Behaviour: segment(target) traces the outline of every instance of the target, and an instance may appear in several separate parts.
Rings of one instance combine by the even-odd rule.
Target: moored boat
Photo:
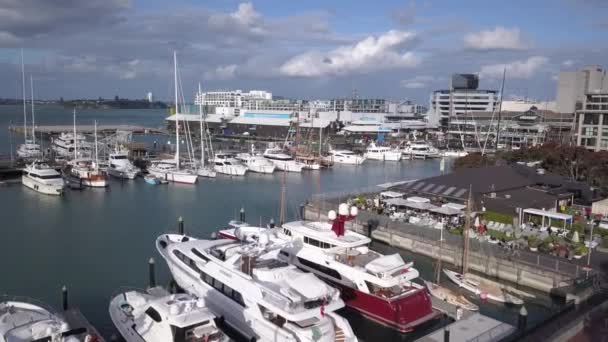
[[[45,163],[37,160],[30,164],[29,164],[24,168],[22,178],[22,184],[31,189],[40,193],[51,195],[62,195],[65,185],[65,183],[60,173]]]

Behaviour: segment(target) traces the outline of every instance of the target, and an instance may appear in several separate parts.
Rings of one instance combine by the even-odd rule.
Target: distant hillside
[[[168,107],[165,103],[160,101],[150,102],[145,99],[136,99],[136,100],[116,98],[112,100],[100,99],[95,100],[85,99],[63,101],[61,100],[57,102],[57,103],[65,107],[94,108],[121,109],[165,109]]]

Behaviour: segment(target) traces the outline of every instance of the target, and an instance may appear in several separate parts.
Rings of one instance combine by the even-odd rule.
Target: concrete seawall
[[[573,276],[534,265],[530,265],[516,260],[512,260],[502,257],[498,257],[475,251],[470,251],[468,261],[470,269],[485,275],[516,284],[549,293],[555,288],[569,285]],[[375,240],[380,241],[392,246],[436,259],[441,257],[443,261],[450,263],[456,266],[461,266],[463,253],[461,248],[444,244],[442,252],[437,241],[432,241],[395,229],[382,227],[373,231],[371,237]],[[307,205],[304,210],[304,218],[310,220],[327,220],[327,216],[312,205]],[[358,232],[367,235],[367,229],[362,222],[351,221],[347,224],[347,228]]]

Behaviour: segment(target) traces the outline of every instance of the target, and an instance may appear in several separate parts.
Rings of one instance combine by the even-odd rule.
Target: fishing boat
[[[162,179],[176,183],[189,184],[196,184],[198,176],[194,169],[183,167],[180,163],[180,134],[179,115],[178,88],[179,88],[177,72],[177,55],[174,50],[174,61],[175,105],[176,106],[175,123],[176,141],[175,139],[176,153],[174,159],[156,160],[151,162],[151,166],[148,168],[148,172],[160,179]]]
[[[146,291],[140,290],[133,290],[120,293],[113,298],[109,305],[109,312],[112,322],[126,342],[184,342],[188,341],[225,342],[230,340],[215,324],[215,315],[206,306],[204,301],[188,294],[171,294],[159,287],[153,287]]]
[[[503,303],[518,305],[523,304],[523,300],[509,292],[505,286],[493,281],[468,273],[469,234],[471,227],[471,221],[472,191],[470,188],[467,202],[465,222],[463,233],[464,244],[463,248],[462,265],[462,273],[446,269],[443,269],[444,274],[452,281],[460,287],[477,295],[484,300],[488,299]]]
[[[28,298],[18,297],[9,297],[5,296],[0,298],[0,341],[5,342],[47,341],[52,342],[73,342],[96,341],[98,337],[91,332],[85,327],[71,326],[66,320],[63,315],[44,304]]]
[[[340,298],[339,291],[329,286],[310,273],[304,272],[291,265],[280,261],[277,257],[279,250],[271,245],[268,238],[260,238],[257,243],[245,243],[228,240],[200,240],[183,235],[163,234],[156,241],[157,250],[165,260],[176,283],[186,291],[199,297],[204,298],[208,308],[214,313],[223,317],[226,324],[251,340],[270,341],[357,341],[347,320],[334,312],[343,307],[344,303]]]
[[[206,165],[205,150],[205,142],[208,137],[209,139],[209,149],[213,155],[212,148],[211,139],[209,135],[205,134],[207,130],[203,128],[205,121],[203,117],[203,96],[200,83],[198,85],[199,106],[200,138],[201,147],[200,145],[201,155],[197,171],[197,175],[203,177],[212,178],[216,178],[216,172],[213,168]]]
[[[22,178],[22,184],[31,189],[40,193],[50,195],[62,195],[64,190],[65,184],[61,174],[56,170],[44,162],[37,160],[24,167]]]
[[[382,146],[378,146],[377,147],[375,143],[371,143],[366,149],[364,156],[367,159],[379,160],[384,161],[400,161],[402,158],[402,154],[400,151],[394,150],[388,147]]]
[[[160,184],[160,180],[156,177],[153,175],[149,174],[145,176],[144,177],[145,182],[151,185],[156,185]]]

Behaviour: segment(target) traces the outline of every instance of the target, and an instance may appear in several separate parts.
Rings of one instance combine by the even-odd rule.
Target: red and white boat
[[[262,234],[269,236],[270,240],[278,239],[285,243],[279,254],[280,259],[313,273],[340,289],[342,298],[347,305],[372,320],[401,332],[408,332],[420,325],[437,317],[439,313],[433,309],[430,294],[424,286],[412,281],[420,276],[412,262],[405,263],[399,254],[383,255],[368,248],[370,238],[352,231],[345,231],[343,227],[344,219],[348,219],[348,209],[341,208],[341,216],[333,214],[334,224],[323,222],[301,221],[290,222],[277,229],[243,226],[226,229],[219,232],[220,237],[238,240],[255,240]],[[336,222],[342,220],[342,228],[336,226]]]

